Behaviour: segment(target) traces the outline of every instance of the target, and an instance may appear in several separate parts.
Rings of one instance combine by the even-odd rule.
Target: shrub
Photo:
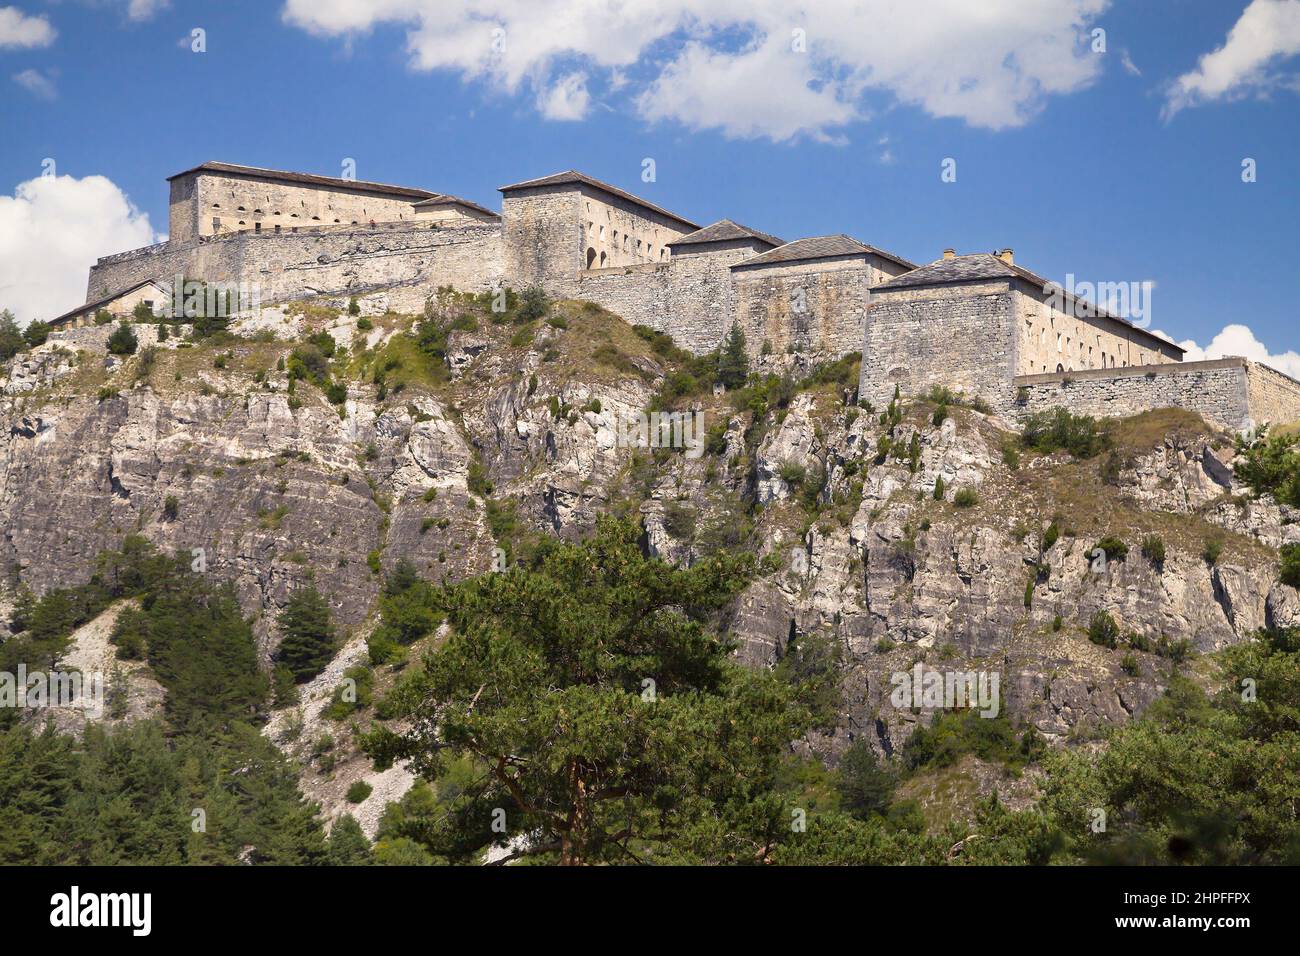
[[[130,355],[136,352],[138,345],[138,341],[129,324],[124,321],[114,331],[110,336],[107,342],[107,349],[110,354],[119,355]]]
[[[1141,669],[1137,658],[1131,653],[1126,653],[1123,657],[1120,664],[1121,669],[1127,674],[1135,677],[1140,675]]]
[[[1022,440],[1026,446],[1045,453],[1064,449],[1077,458],[1090,458],[1109,447],[1111,442],[1109,435],[1094,418],[1082,415],[1077,416],[1064,409],[1059,408],[1051,411],[1032,414],[1026,417],[1023,423]]]
[[[1281,582],[1295,588],[1300,588],[1300,544],[1288,544],[1282,546],[1280,550],[1280,578]]]
[[[346,402],[348,395],[347,387],[342,383],[336,381],[332,381],[326,386],[325,391],[326,398],[331,404],[340,405]]]
[[[352,316],[356,316],[360,315],[360,307],[357,299],[355,296],[350,298],[348,305],[348,314]],[[358,322],[358,328],[360,328],[360,322]]]
[[[1166,557],[1165,543],[1159,535],[1149,535],[1143,538],[1141,546],[1141,553],[1150,563],[1157,567],[1162,567]]]
[[[163,515],[165,520],[170,521],[176,520],[179,508],[179,502],[175,495],[167,495],[164,502]]]
[[[936,480],[933,493],[934,500],[939,501],[943,501],[945,497],[945,486],[942,476],[938,476]]]
[[[794,487],[803,483],[806,477],[806,469],[804,465],[791,461],[782,461],[778,467],[778,477],[789,486]]]
[[[359,780],[350,785],[346,793],[346,798],[350,804],[359,804],[369,797],[373,790],[372,786],[363,780]]]
[[[1101,539],[1090,549],[1089,554],[1098,549],[1102,550],[1105,554],[1107,559],[1113,561],[1122,561],[1126,559],[1129,550],[1125,542],[1115,536],[1107,535]]]
[[[978,494],[973,488],[961,488],[955,494],[953,500],[954,505],[960,508],[965,508],[973,506],[978,503]]]
[[[1112,649],[1118,647],[1119,633],[1119,628],[1111,614],[1105,611],[1097,611],[1091,616],[1088,632],[1089,639],[1095,644]]]
[[[1206,540],[1203,547],[1202,556],[1207,563],[1211,565],[1215,565],[1221,556],[1224,546],[1223,539],[1214,535]]]
[[[1042,551],[1050,550],[1059,539],[1060,531],[1057,522],[1053,520],[1043,534],[1042,541]]]

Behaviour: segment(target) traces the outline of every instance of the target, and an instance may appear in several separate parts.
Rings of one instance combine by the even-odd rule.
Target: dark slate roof
[[[161,280],[150,278],[138,282],[94,301],[83,304],[52,319],[47,323],[53,326],[70,318],[90,310],[96,310],[105,305],[146,285],[154,284],[166,291],[168,285]]]
[[[515,191],[539,187],[578,184],[587,186],[661,214],[694,230],[701,229],[698,224],[677,215],[663,208],[616,187],[574,170],[569,170],[547,176],[499,187],[499,191],[505,194]]]
[[[801,238],[735,264],[732,269],[761,265],[839,257],[846,257],[873,254],[901,264],[910,269],[915,269],[915,264],[872,246],[860,242],[846,235],[840,235]]]
[[[724,219],[675,240],[667,244],[670,248],[680,246],[749,239],[756,239],[770,246],[775,247],[782,245],[784,240],[736,223],[728,219]]]
[[[481,205],[465,199],[447,194],[438,194],[430,198],[413,203],[416,208],[431,208],[450,205],[457,205],[499,218],[499,214]]]
[[[993,253],[977,253],[941,259],[872,287],[872,293],[899,289],[950,284],[993,279],[1020,279],[1043,291],[1051,284],[1065,297],[1086,307],[1085,315],[1107,318],[1130,326],[1179,351],[1185,351],[1173,342],[1132,325],[1127,319],[1114,315],[1092,302],[1068,295],[1059,284],[1051,282],[1023,267],[1007,263]]]
[[[194,173],[207,172],[241,176],[289,184],[322,186],[338,190],[370,193],[414,200],[432,198],[438,195],[425,190],[379,183],[322,176],[313,174],[275,170],[210,161],[168,177],[169,181]]]

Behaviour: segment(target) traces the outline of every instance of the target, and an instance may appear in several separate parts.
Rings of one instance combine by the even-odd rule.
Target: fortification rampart
[[[1201,414],[1207,421],[1234,430],[1268,422],[1288,422],[1300,419],[1300,382],[1270,368],[1237,356],[1214,360],[1019,376],[1012,381],[1018,392],[1017,408],[1022,415],[1054,408],[1068,408],[1072,413],[1099,416],[1125,416],[1160,407],[1181,407]]]

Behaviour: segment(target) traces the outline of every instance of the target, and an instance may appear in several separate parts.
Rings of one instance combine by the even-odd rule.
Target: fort
[[[1185,363],[1180,346],[1045,279],[1016,263],[1012,249],[960,256],[950,249],[932,263],[918,264],[844,234],[784,240],[727,219],[703,226],[612,185],[573,170],[502,186],[500,213],[459,197],[414,188],[208,161],[170,177],[169,236],[165,243],[100,258],[90,271],[85,304],[53,321],[56,326],[83,323],[99,309],[119,316],[168,289],[176,276],[216,283],[255,283],[263,305],[315,298],[361,301],[399,311],[419,311],[440,286],[472,291],[539,286],[551,295],[593,301],[627,320],[668,334],[696,355],[716,349],[733,324],[741,328],[759,366],[807,366],[862,350],[859,399],[879,404],[940,385],[981,399],[996,412],[1013,418],[1057,407],[1102,416],[1131,414],[1153,407],[1182,406],[1232,430],[1300,419],[1300,381],[1244,357]]]

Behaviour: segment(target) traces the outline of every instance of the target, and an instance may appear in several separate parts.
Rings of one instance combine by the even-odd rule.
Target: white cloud
[[[127,14],[131,20],[140,21],[150,19],[153,15],[169,6],[169,0],[129,0]]]
[[[115,184],[101,175],[77,179],[70,176],[42,176],[19,184],[13,196],[0,196],[0,308],[10,308],[21,322],[50,318],[84,302],[88,269],[100,256],[148,245],[156,239],[147,215],[137,210]]]
[[[51,100],[57,98],[57,90],[53,78],[33,69],[27,69],[13,76],[14,81],[37,97],[42,99]]]
[[[1169,87],[1163,114],[1168,119],[1184,108],[1207,102],[1236,99],[1253,94],[1265,94],[1280,85],[1294,85],[1294,78],[1283,77],[1274,69],[1281,60],[1300,52],[1300,0],[1252,0],[1230,31],[1223,46],[1201,57],[1196,68],[1177,78]]]
[[[1241,324],[1229,324],[1202,349],[1194,340],[1187,340],[1177,343],[1186,350],[1184,361],[1191,361],[1220,358],[1228,356],[1240,356],[1266,364],[1293,377],[1300,378],[1300,354],[1293,350],[1275,354],[1270,353],[1267,347],[1257,339],[1249,327]]]
[[[557,99],[562,119],[589,108],[588,96],[624,93],[647,120],[672,120],[693,128],[715,128],[731,136],[785,139],[800,135],[834,139],[836,128],[869,116],[872,93],[991,130],[1023,125],[1052,97],[1082,90],[1100,74],[1102,57],[1092,54],[1082,40],[1111,0],[1040,0],[1030,6],[1017,0],[911,0],[903,14],[895,0],[823,0],[799,10],[784,0],[656,0],[649,2],[546,0],[285,0],[284,20],[317,36],[351,38],[382,24],[406,27],[406,52],[414,70],[449,70],[510,95],[529,85],[542,112]],[[554,74],[583,75],[577,100],[561,93]]]
[[[551,87],[538,97],[538,110],[544,117],[554,120],[580,120],[586,115],[589,104],[589,96],[586,84],[586,74],[571,73],[557,80]]]
[[[1120,51],[1121,57],[1121,64],[1125,71],[1130,75],[1138,77],[1142,76],[1142,72],[1133,61],[1129,52],[1126,48]]]
[[[34,48],[47,47],[52,44],[57,34],[48,20],[41,16],[28,16],[14,6],[0,7],[0,49],[11,48]]]

